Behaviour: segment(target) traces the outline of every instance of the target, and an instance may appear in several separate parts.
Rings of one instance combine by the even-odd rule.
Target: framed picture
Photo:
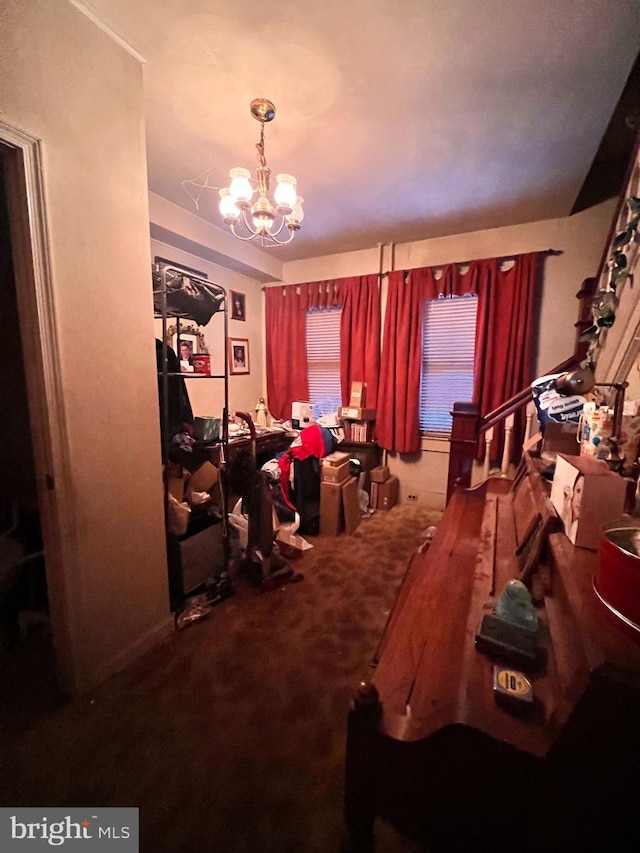
[[[249,339],[229,338],[228,342],[229,370],[231,374],[250,374],[249,348]]]
[[[175,335],[175,340],[176,352],[180,361],[190,361],[194,354],[199,353],[199,340],[197,335],[181,332]]]
[[[230,291],[231,311],[231,319],[235,320],[246,321],[245,300],[245,294],[237,292]]]
[[[196,325],[189,323],[180,323],[179,328],[179,335],[181,340],[188,340],[194,342],[193,349],[193,353],[204,354],[208,354],[209,351],[205,342],[205,336]],[[167,325],[165,343],[173,349],[178,355],[178,324]]]

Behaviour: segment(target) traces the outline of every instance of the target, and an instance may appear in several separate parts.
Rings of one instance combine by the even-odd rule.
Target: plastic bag
[[[178,536],[182,536],[186,534],[191,514],[191,509],[188,503],[178,501],[173,495],[169,494],[168,506],[167,510],[168,516],[168,532],[173,535]]]
[[[204,492],[189,490],[189,500],[192,506],[198,506],[203,504],[211,500],[211,496],[208,492]]]
[[[542,433],[547,422],[572,423],[578,423],[586,397],[579,395],[567,396],[559,394],[556,384],[556,380],[565,374],[550,374],[536,379],[531,385],[532,393]]]
[[[239,542],[241,550],[246,550],[248,543],[248,517],[242,514],[242,501],[240,498],[236,503],[229,515],[229,522],[239,534]]]

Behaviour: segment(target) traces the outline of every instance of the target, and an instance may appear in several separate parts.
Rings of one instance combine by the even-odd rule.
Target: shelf
[[[177,377],[175,376],[191,379],[225,379],[224,374],[219,375],[201,374],[197,373],[179,372],[167,372],[167,376]],[[161,371],[158,375],[164,375]]]

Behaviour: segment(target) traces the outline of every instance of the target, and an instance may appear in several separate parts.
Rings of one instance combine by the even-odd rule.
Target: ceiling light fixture
[[[237,167],[230,170],[230,186],[219,190],[220,199],[219,208],[225,223],[236,237],[242,240],[259,240],[262,246],[284,245],[292,241],[303,219],[302,203],[304,199],[297,194],[295,177],[288,174],[276,175],[276,186],[272,203],[268,198],[271,171],[266,164],[264,145],[264,125],[275,118],[275,105],[267,99],[256,99],[251,102],[250,109],[252,116],[261,123],[260,141],[256,144],[258,164],[256,170],[256,178],[252,178],[249,169]],[[286,227],[289,235],[284,239],[278,239]],[[252,203],[256,191],[258,199]]]

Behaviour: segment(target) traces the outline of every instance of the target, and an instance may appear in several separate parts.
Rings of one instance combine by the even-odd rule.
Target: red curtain
[[[474,376],[474,401],[479,402],[481,414],[486,415],[530,383],[533,379],[532,366],[537,283],[539,276],[539,252],[516,256],[513,268],[502,271],[497,260],[476,261],[479,302],[476,330],[476,352]],[[515,416],[514,436],[523,436],[526,413],[522,409]],[[501,424],[494,435],[493,451],[498,457],[501,452],[503,428]],[[512,443],[514,461],[518,453],[518,441]]]
[[[474,400],[479,402],[483,416],[528,384],[533,379],[531,369],[534,313],[539,253],[517,256],[514,267],[503,272],[497,259],[473,261],[463,273],[457,264],[447,264],[442,269],[442,274],[437,281],[432,268],[392,272],[389,277],[378,400],[377,437],[381,447],[401,453],[420,450],[419,395],[422,349],[423,302],[439,295],[454,296],[475,293],[479,297],[475,347]]]
[[[308,290],[305,285],[293,286],[265,288],[266,381],[269,410],[276,419],[289,419],[291,415],[291,403],[296,400],[308,400],[307,362],[306,355],[306,315],[308,304]]]
[[[340,280],[339,284],[342,309],[340,334],[341,342],[341,388],[343,404],[348,406],[352,381],[366,381],[366,407],[375,408],[377,404],[377,390],[380,360],[380,300],[377,274]]]
[[[342,306],[340,335],[341,341],[341,390],[343,402],[348,404],[351,381],[365,381],[367,385],[367,406],[375,408],[380,355],[380,307],[377,275],[357,277],[270,288],[265,288],[265,326],[267,390],[269,409],[276,418],[286,419],[290,417],[292,401],[309,399],[306,352],[306,315],[308,310]]]
[[[389,278],[384,330],[384,339],[378,393],[378,406],[376,428],[377,441],[383,448],[405,452],[420,450],[419,407],[419,394],[422,341],[422,304],[429,287],[430,269],[418,275],[412,275],[399,271],[390,272]]]

